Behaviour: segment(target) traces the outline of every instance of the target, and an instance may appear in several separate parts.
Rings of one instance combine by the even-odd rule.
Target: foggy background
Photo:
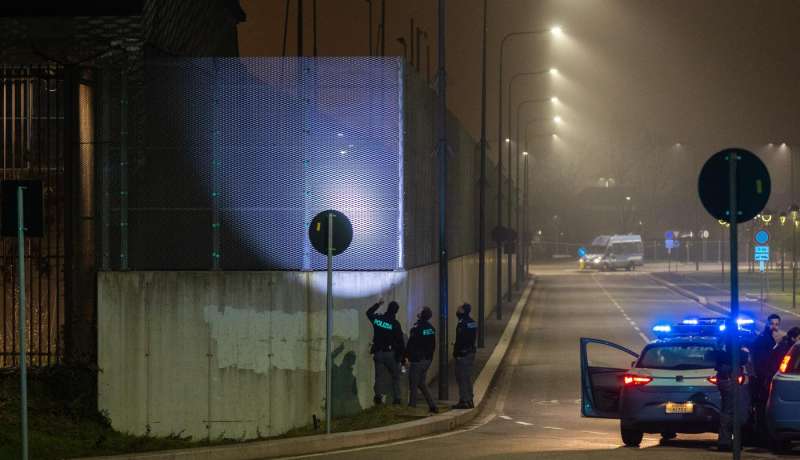
[[[562,239],[581,243],[600,233],[642,232],[647,240],[661,238],[665,230],[697,231],[707,229],[718,239],[722,228],[706,214],[697,196],[696,179],[702,163],[715,152],[731,145],[751,149],[765,161],[774,180],[769,208],[778,213],[792,204],[790,157],[797,148],[798,95],[795,89],[800,72],[796,57],[796,25],[800,20],[800,3],[795,1],[693,0],[489,0],[487,134],[491,157],[496,157],[499,43],[506,33],[561,26],[565,34],[514,37],[505,48],[504,91],[512,75],[557,67],[560,74],[518,78],[513,90],[512,110],[524,99],[558,97],[559,103],[527,104],[521,115],[522,136],[528,123],[533,228],[550,241],[556,231],[565,233]],[[481,0],[452,0],[448,2],[447,35],[448,105],[476,140],[480,138]],[[368,55],[368,3],[364,0],[318,0],[319,56]],[[428,34],[421,47],[421,74],[425,76],[426,45],[430,45],[431,74],[436,68],[436,3],[424,0],[387,0],[386,55],[403,55],[398,36],[410,42],[410,18]],[[285,0],[242,0],[248,19],[238,27],[242,56],[281,55]],[[287,54],[296,55],[295,0],[290,4]],[[311,55],[311,1],[306,4],[306,55]],[[373,0],[373,46],[377,46],[380,0]],[[503,114],[506,137],[508,98],[506,93]],[[564,121],[556,126],[551,120],[556,114]]]

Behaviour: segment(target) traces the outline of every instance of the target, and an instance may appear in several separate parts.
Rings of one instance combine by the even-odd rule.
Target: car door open
[[[638,354],[620,345],[602,339],[580,338],[581,375],[581,412],[584,417],[619,419],[619,404],[620,392],[623,386],[623,378],[632,366],[624,366],[608,363],[591,364],[589,357],[589,345],[594,344],[598,345],[605,354],[618,354],[623,353],[629,355],[633,359],[638,359]]]

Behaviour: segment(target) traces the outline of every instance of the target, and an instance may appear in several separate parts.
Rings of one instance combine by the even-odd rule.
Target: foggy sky
[[[558,77],[521,78],[514,91],[514,106],[523,99],[556,96],[563,102],[557,106],[538,104],[525,111],[522,119],[548,119],[558,113],[565,121],[558,129],[561,140],[540,137],[531,149],[537,163],[534,190],[550,194],[538,209],[542,216],[570,202],[565,197],[593,184],[600,177],[617,177],[643,196],[656,179],[667,177],[670,186],[681,185],[665,197],[654,195],[641,216],[654,221],[654,206],[674,215],[676,221],[688,214],[703,214],[693,188],[701,161],[723,147],[739,146],[756,150],[767,163],[773,177],[773,197],[770,207],[778,210],[789,204],[788,149],[767,149],[765,144],[787,142],[800,154],[798,124],[800,68],[797,51],[800,1],[784,0],[489,0],[488,67],[488,139],[494,151],[497,137],[497,84],[498,44],[505,33],[561,25],[566,33],[560,38],[548,36],[515,38],[506,48],[505,76],[554,67],[561,71]],[[480,132],[480,80],[481,0],[449,0],[447,25],[448,105],[477,140]],[[367,4],[365,0],[319,0],[319,47],[321,55],[367,55]],[[242,56],[280,55],[285,0],[242,0],[248,19],[238,28]],[[435,70],[436,2],[432,0],[387,0],[387,54],[400,55],[403,48],[394,40],[403,34],[408,41],[410,16],[428,32]],[[288,41],[289,55],[295,54],[295,20],[292,8]],[[549,134],[553,127],[546,120],[530,129],[538,134]],[[306,34],[307,54],[311,53],[310,11]],[[373,0],[375,31],[380,0]]]

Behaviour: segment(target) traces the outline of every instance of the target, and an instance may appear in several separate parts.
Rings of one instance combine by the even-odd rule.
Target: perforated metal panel
[[[347,252],[335,258],[335,267],[342,270],[387,270],[399,267],[401,242],[401,145],[400,60],[395,58],[322,58],[318,59],[244,58],[202,58],[161,61],[148,67],[147,90],[148,148],[131,189],[131,269],[274,269],[293,270],[324,269],[325,258],[311,249],[307,237],[307,226],[314,215],[326,209],[337,209],[347,214],[354,226],[353,242]]]

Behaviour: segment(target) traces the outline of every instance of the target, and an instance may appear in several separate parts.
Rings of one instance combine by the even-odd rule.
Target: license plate
[[[665,408],[665,412],[668,414],[686,414],[693,413],[694,408],[694,404],[690,402],[682,403],[667,402]]]

